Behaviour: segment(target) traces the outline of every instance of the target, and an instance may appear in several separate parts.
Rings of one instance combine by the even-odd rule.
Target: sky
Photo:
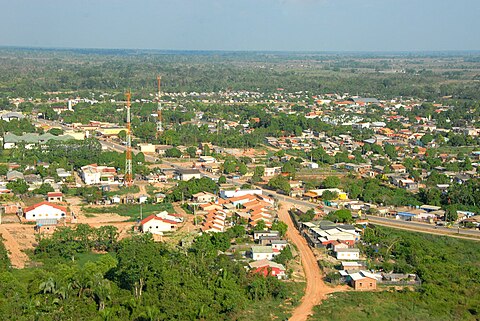
[[[480,50],[480,0],[135,0],[0,0],[3,15],[0,21],[0,46],[54,47],[69,48],[112,48],[178,50],[235,50],[288,51],[413,51]]]

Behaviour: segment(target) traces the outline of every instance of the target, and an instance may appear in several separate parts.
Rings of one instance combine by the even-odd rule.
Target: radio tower
[[[160,136],[163,131],[162,114],[162,109],[160,97],[161,97],[161,76],[158,75],[157,78],[158,91],[157,96],[157,120],[156,124],[157,134],[157,138]]]
[[[127,137],[126,135],[127,142],[125,171],[124,182],[127,187],[132,186],[133,182],[132,162],[132,158],[131,135],[131,127],[130,104],[131,94],[129,90],[125,95],[126,97],[127,124]]]

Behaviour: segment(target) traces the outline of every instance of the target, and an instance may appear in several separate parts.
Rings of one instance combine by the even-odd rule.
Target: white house
[[[178,180],[187,181],[194,178],[199,179],[203,176],[202,175],[201,172],[197,169],[176,169],[174,175],[174,179]]]
[[[266,167],[264,170],[264,176],[269,177],[281,174],[281,167]]]
[[[253,260],[257,261],[262,260],[272,260],[275,255],[275,254],[272,247],[270,246],[252,246],[251,251],[251,253]]]
[[[82,179],[86,185],[91,185],[103,183],[113,183],[116,173],[116,169],[113,167],[103,166],[99,166],[96,164],[92,164],[81,167],[80,174]]]
[[[179,222],[178,221],[169,219],[168,216],[164,217],[159,216],[155,215],[151,215],[146,218],[140,222],[141,230],[144,233],[149,233],[162,235],[165,232],[175,231]]]
[[[42,202],[26,208],[24,211],[25,219],[28,221],[36,221],[40,219],[60,219],[66,216],[67,211],[66,207],[63,207],[56,204],[50,203],[46,201]]]
[[[282,251],[287,245],[287,241],[285,240],[273,240],[272,239],[271,244],[273,251],[277,253]]]
[[[360,256],[360,250],[357,248],[343,248],[345,249],[340,248],[336,250],[336,258],[339,260],[359,260]]]

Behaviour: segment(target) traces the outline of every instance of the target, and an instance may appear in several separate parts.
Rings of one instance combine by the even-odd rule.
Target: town
[[[147,244],[156,244],[158,253],[206,252],[239,264],[250,279],[249,299],[262,302],[268,295],[278,300],[289,299],[286,315],[296,306],[301,319],[323,300],[336,293],[367,292],[416,291],[422,287],[425,275],[404,262],[400,235],[389,239],[390,228],[398,233],[416,232],[422,235],[479,242],[480,238],[479,192],[480,138],[478,102],[467,106],[447,95],[434,99],[390,95],[360,95],[344,92],[289,91],[283,88],[266,91],[235,90],[166,92],[159,81],[169,81],[160,74],[149,92],[119,91],[92,93],[46,91],[39,97],[8,97],[1,106],[0,231],[11,266],[16,269],[30,269],[56,256],[80,263],[88,253],[101,256],[115,251],[115,260],[138,273],[124,289],[130,289],[138,300],[155,279],[146,268],[128,266],[125,252],[136,253],[133,245],[148,248]],[[295,302],[278,288],[286,286],[307,287],[304,299]],[[104,309],[107,301],[96,294],[99,312]],[[49,293],[44,284],[41,291]]]

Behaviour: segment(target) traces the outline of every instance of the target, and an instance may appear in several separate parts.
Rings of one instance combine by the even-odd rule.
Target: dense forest
[[[451,95],[458,99],[479,99],[480,83],[472,80],[480,78],[477,56],[470,54],[347,54],[321,53],[215,52],[176,52],[117,50],[70,50],[14,48],[2,48],[0,52],[0,98],[13,97],[43,97],[45,92],[68,91],[82,92],[86,94],[116,91],[119,96],[127,88],[131,88],[137,97],[145,97],[155,91],[155,78],[158,73],[164,75],[164,91],[181,91],[256,90],[268,92],[281,88],[291,92],[308,91],[317,93],[340,92],[374,94],[380,97],[409,96],[430,99]]]
[[[176,246],[154,242],[150,235],[135,235],[118,241],[117,229],[108,225],[97,229],[81,224],[74,229],[60,228],[50,237],[41,237],[32,257],[37,267],[10,271],[4,249],[0,246],[0,261],[2,268],[0,275],[0,314],[2,320],[192,320],[250,320],[247,306],[258,306],[260,311],[283,310],[276,307],[294,295],[291,291],[296,285],[281,282],[275,278],[248,274],[242,264],[221,253],[230,247],[230,239],[236,236],[234,230],[224,233],[199,236],[190,244]]]

